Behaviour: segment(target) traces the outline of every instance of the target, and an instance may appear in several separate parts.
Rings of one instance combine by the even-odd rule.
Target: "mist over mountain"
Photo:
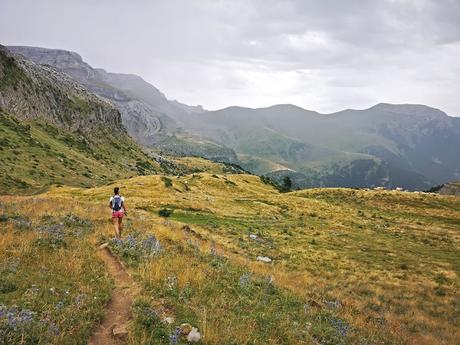
[[[382,103],[365,110],[346,110],[331,114],[323,114],[287,104],[255,109],[234,106],[216,111],[204,111],[201,106],[192,106],[169,100],[157,88],[135,75],[111,73],[90,66],[76,53],[60,50],[30,47],[9,47],[12,51],[21,54],[37,63],[56,67],[89,90],[109,101],[120,110],[122,122],[128,132],[137,142],[165,153],[176,155],[201,156],[215,160],[237,163],[253,173],[267,175],[278,181],[289,175],[296,187],[334,186],[351,187],[368,187],[383,186],[389,188],[427,189],[435,185],[460,178],[460,160],[456,151],[460,144],[460,119],[449,116],[440,110],[423,105],[407,104],[396,105]]]
[[[237,152],[250,156],[250,164],[254,166],[254,159],[260,158],[274,162],[287,168],[283,173],[281,168],[276,169],[275,176],[288,174],[301,186],[337,186],[360,187],[381,185],[392,188],[399,186],[412,189],[423,189],[431,185],[460,178],[460,162],[456,149],[460,144],[460,119],[448,116],[442,111],[422,105],[401,105],[379,104],[364,110],[347,110],[331,114],[321,114],[291,105],[279,105],[261,109],[252,109],[237,107],[232,107],[217,111],[193,115],[189,117],[189,130],[211,138],[232,148]],[[274,172],[269,169],[257,171],[264,174]]]

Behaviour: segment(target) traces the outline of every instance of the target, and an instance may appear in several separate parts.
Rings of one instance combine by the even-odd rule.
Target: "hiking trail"
[[[104,262],[110,275],[111,275],[114,281],[114,289],[109,302],[105,308],[105,315],[102,321],[94,330],[89,340],[88,345],[121,345],[127,343],[128,329],[128,323],[131,318],[131,307],[133,298],[138,291],[137,286],[121,264],[112,254],[105,244],[98,248],[98,255]]]

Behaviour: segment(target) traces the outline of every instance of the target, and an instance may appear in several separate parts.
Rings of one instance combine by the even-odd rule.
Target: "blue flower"
[[[170,335],[170,344],[172,345],[176,345],[178,342],[180,338],[181,333],[181,329],[180,327],[176,327],[176,328]]]

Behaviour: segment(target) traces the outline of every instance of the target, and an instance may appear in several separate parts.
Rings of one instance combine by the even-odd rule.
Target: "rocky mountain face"
[[[161,164],[150,158],[128,135],[123,125],[120,113],[111,103],[92,93],[68,76],[52,66],[36,64],[20,55],[11,53],[7,48],[0,46],[0,193],[16,193],[42,190],[52,184],[62,184],[78,186],[92,186],[139,174],[150,174],[162,171]]]
[[[67,76],[50,66],[36,64],[10,52],[4,47],[0,45],[0,106],[11,114],[21,119],[28,120],[39,118],[43,118],[58,126],[75,131],[89,132],[102,124],[113,127],[115,132],[124,132],[120,114],[113,105],[91,93]]]
[[[152,144],[161,134],[166,134],[171,130],[177,127],[174,120],[142,100],[129,94],[129,89],[143,83],[149,85],[140,78],[136,76],[112,74],[100,69],[95,69],[82,60],[82,58],[76,53],[68,51],[31,47],[8,47],[9,50],[15,53],[20,54],[40,65],[47,65],[55,67],[92,92],[100,96],[114,104],[119,110],[122,116],[122,121],[129,134],[139,142],[146,145]],[[151,87],[150,91],[153,93],[160,106],[167,102],[166,98],[156,89]],[[124,89],[116,87],[119,85],[125,85]]]
[[[442,195],[453,195],[460,196],[460,181],[456,181],[456,182],[447,183],[441,186],[437,192]]]
[[[44,66],[52,66],[65,73],[77,82],[92,92],[112,103],[120,111],[123,124],[130,136],[142,145],[161,149],[162,153],[184,156],[188,155],[199,156],[214,160],[236,163],[236,155],[234,151],[209,140],[191,135],[183,129],[184,123],[191,114],[205,111],[201,106],[189,106],[179,102],[169,100],[159,90],[136,75],[112,73],[91,67],[77,53],[62,50],[32,47],[10,46],[10,50]]]

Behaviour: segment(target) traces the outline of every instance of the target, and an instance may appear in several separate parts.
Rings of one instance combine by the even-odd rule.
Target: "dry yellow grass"
[[[207,291],[219,282],[209,282],[209,277],[217,274],[207,260],[193,254],[194,249],[205,255],[213,251],[227,258],[233,266],[261,278],[272,277],[275,285],[307,304],[313,300],[327,310],[332,303],[339,302],[338,310],[331,310],[376,342],[412,344],[454,344],[459,337],[460,206],[458,198],[431,194],[337,189],[320,189],[281,194],[255,176],[199,173],[180,177],[136,177],[119,183],[130,213],[127,222],[127,233],[134,231],[153,233],[172,253],[131,268],[134,275],[144,286],[147,299],[151,289],[161,287],[169,276],[175,277],[179,291],[190,289],[196,293],[187,306],[203,333],[207,344],[219,343],[224,333],[230,332],[237,343],[244,343],[256,330],[248,318],[225,315],[224,311],[236,308],[227,299],[229,292],[223,293],[223,300],[210,298],[216,306],[203,305]],[[1,199],[6,203],[24,204],[22,211],[32,218],[44,213],[63,214],[71,212],[96,222],[106,218],[109,211],[106,205],[114,185],[88,189],[57,187],[38,197]],[[111,236],[112,230],[109,222],[98,224],[97,231],[89,237],[94,244],[102,235]],[[171,304],[175,297],[156,296],[166,312],[175,308]],[[7,231],[0,244],[4,249],[14,241],[14,236]],[[158,210],[165,207],[174,210],[169,220],[158,216]],[[257,255],[266,255],[274,259],[271,264],[255,261]],[[265,333],[266,344],[281,341],[276,336]],[[28,212],[26,206],[33,199],[39,206]],[[81,266],[65,268],[81,274]],[[149,338],[145,333],[138,333],[137,341]],[[181,229],[184,224],[190,225],[192,232]],[[257,240],[248,239],[249,234],[257,234]],[[284,341],[294,341],[286,332]],[[352,343],[359,341],[350,335],[348,341]],[[292,314],[290,322],[295,322],[296,315]],[[287,319],[279,320],[280,328]]]

